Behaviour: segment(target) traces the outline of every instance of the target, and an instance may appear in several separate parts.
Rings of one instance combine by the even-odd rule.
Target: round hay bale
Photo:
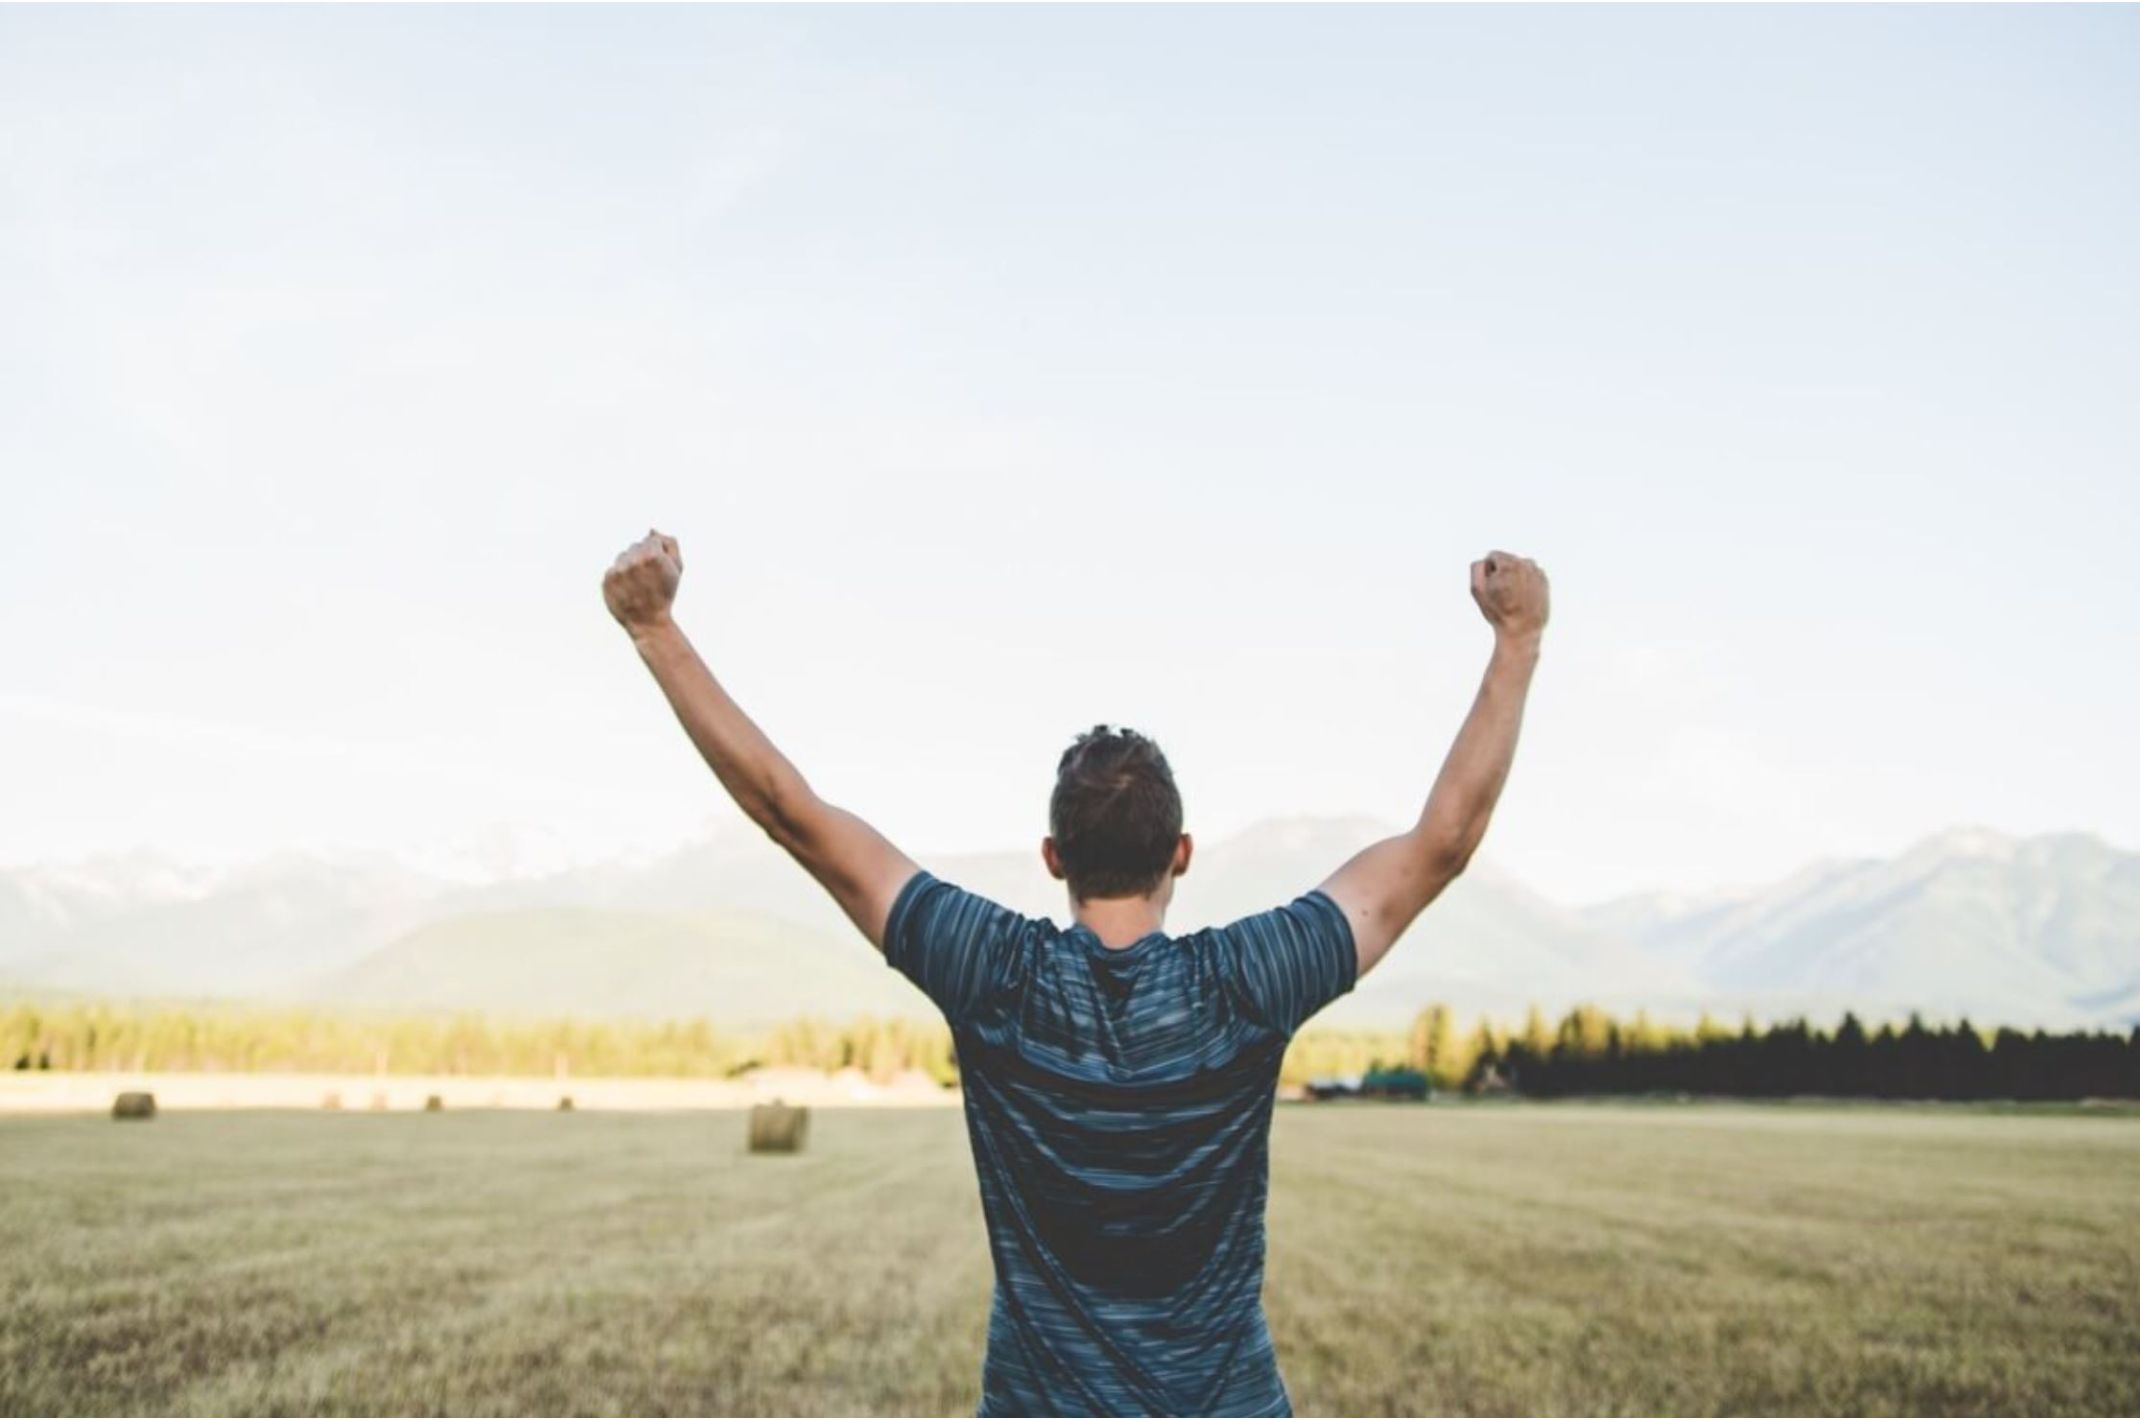
[[[321,1106],[324,1110],[337,1111],[342,1108],[342,1101],[340,1093],[336,1091],[329,1091],[323,1097]]]
[[[442,1096],[436,1093],[427,1095],[423,1107],[425,1112],[441,1112],[444,1108]]]
[[[156,1114],[156,1103],[153,1093],[142,1091],[120,1092],[115,1098],[112,1109],[112,1117],[116,1120],[136,1119],[145,1120],[154,1118]]]
[[[559,1112],[568,1112],[576,1109],[573,1097],[568,1094],[560,1097],[556,1107]]]
[[[749,1150],[753,1153],[796,1153],[803,1148],[807,1138],[808,1109],[776,1102],[753,1105],[749,1119]]]

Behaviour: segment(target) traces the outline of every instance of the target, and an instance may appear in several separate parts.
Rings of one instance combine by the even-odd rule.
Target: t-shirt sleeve
[[[1354,987],[1357,974],[1357,952],[1350,924],[1341,908],[1319,889],[1276,909],[1247,917],[1218,930],[1222,967],[1256,1019],[1289,1037],[1316,1012]]]
[[[919,870],[898,893],[887,920],[883,949],[888,964],[917,985],[956,1027],[1012,989],[1023,974],[1029,919],[989,900]]]

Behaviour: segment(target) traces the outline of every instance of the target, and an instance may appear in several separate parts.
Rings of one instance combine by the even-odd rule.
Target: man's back
[[[1175,938],[1156,931],[1129,945],[1109,949],[1090,928],[1025,918],[922,872],[903,887],[885,924],[886,959],[929,993],[954,1028],[968,1124],[997,1276],[982,1394],[982,1414],[1289,1414],[1261,1307],[1268,1134],[1279,1066],[1288,1040],[1304,1019],[1353,984],[1357,958],[1346,916],[1321,892],[1232,925]]]

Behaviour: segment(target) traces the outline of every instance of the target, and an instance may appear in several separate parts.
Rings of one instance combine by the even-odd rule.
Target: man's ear
[[[1171,876],[1178,877],[1185,875],[1189,869],[1194,847],[1192,836],[1186,832],[1180,835],[1171,866]]]
[[[1066,880],[1066,875],[1051,834],[1044,837],[1041,847],[1043,861],[1051,877],[1057,880]]]

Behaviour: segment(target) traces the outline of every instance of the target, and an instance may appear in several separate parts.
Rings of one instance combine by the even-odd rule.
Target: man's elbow
[[[1466,832],[1440,832],[1428,831],[1423,833],[1420,851],[1425,875],[1436,890],[1459,877],[1469,865],[1478,845],[1480,836]]]
[[[800,857],[806,849],[807,838],[800,826],[792,819],[768,812],[763,814],[753,813],[751,816],[769,840],[791,856]]]
[[[790,854],[799,857],[806,854],[818,837],[821,806],[807,790],[772,790],[758,796],[744,806],[748,815],[775,844]]]

